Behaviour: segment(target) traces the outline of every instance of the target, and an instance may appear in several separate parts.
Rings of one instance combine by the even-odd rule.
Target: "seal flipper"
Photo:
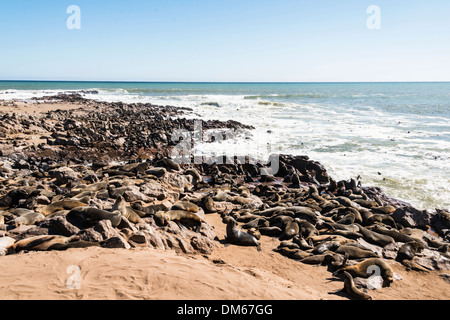
[[[257,247],[256,247],[258,252],[262,252],[261,243],[259,243]]]

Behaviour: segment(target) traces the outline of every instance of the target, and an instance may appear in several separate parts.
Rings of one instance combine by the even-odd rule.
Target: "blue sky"
[[[174,0],[86,1],[82,0],[58,1],[15,0],[0,2],[0,79],[7,80],[188,81],[450,81],[450,0],[425,1],[385,0],[323,0],[313,1],[291,0]],[[81,30],[69,30],[65,24],[69,16],[66,11],[70,5],[78,5],[81,10]],[[378,5],[381,11],[381,30],[368,30],[366,22],[370,15],[366,11],[369,5]]]

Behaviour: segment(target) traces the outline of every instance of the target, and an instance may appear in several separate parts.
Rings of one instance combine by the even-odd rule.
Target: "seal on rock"
[[[206,222],[206,221],[202,219],[197,215],[194,213],[186,211],[180,210],[171,210],[167,211],[158,211],[154,216],[157,221],[162,225],[166,225],[169,221],[177,221],[182,223],[184,221],[196,222],[198,225],[198,227],[200,227],[202,222]]]
[[[12,221],[15,226],[17,227],[21,225],[32,225],[45,219],[45,217],[43,214],[35,212],[31,212],[20,216],[16,218]]]
[[[128,220],[134,223],[142,223],[143,221],[139,215],[131,207],[127,206],[126,202],[123,196],[119,196],[116,201],[111,210],[112,212],[117,211],[121,212],[122,216],[126,217]]]
[[[68,213],[66,217],[67,221],[80,228],[84,228],[85,226],[89,226],[94,225],[97,221],[104,220],[110,220],[113,227],[116,227],[120,224],[121,220],[122,213],[119,211],[110,212],[93,207],[78,207],[73,209]]]
[[[41,213],[45,216],[47,216],[57,211],[68,210],[70,210],[77,207],[80,207],[89,206],[85,203],[80,201],[74,200],[62,200],[53,203],[49,205],[42,209]]]
[[[346,271],[352,275],[353,277],[357,277],[368,278],[374,274],[377,267],[378,267],[380,271],[380,275],[382,276],[385,285],[388,286],[394,281],[394,272],[392,268],[383,260],[379,258],[369,258],[355,265],[351,266],[345,266],[334,273],[342,272]]]
[[[18,241],[13,245],[13,249],[18,252],[22,250],[45,251],[49,250],[50,247],[56,244],[64,244],[69,242],[72,240],[77,238],[77,236],[68,237],[57,235],[41,235],[23,239]]]
[[[199,207],[193,203],[192,203],[188,201],[181,201],[176,203],[172,206],[171,210],[182,210],[195,213],[199,211]]]

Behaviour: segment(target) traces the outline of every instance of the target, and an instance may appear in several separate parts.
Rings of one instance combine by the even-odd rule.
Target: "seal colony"
[[[347,181],[334,181],[323,166],[305,156],[279,155],[279,171],[273,175],[260,175],[267,165],[262,163],[241,163],[235,158],[227,159],[224,164],[206,163],[191,165],[178,164],[169,158],[171,148],[170,133],[176,129],[192,129],[194,122],[180,117],[190,110],[144,104],[132,104],[95,102],[74,94],[43,98],[48,101],[63,101],[78,105],[78,109],[48,111],[39,115],[0,113],[0,255],[23,253],[28,251],[65,250],[95,246],[118,248],[148,247],[175,251],[181,254],[209,254],[223,242],[234,246],[254,246],[256,251],[261,248],[260,237],[278,238],[276,247],[269,249],[300,263],[326,266],[332,275],[343,282],[343,293],[352,298],[371,299],[370,294],[364,291],[368,279],[380,277],[383,287],[402,277],[393,272],[391,265],[397,263],[414,272],[450,269],[450,212],[440,208],[433,212],[417,210],[408,204],[390,197],[377,188],[360,186],[353,178]],[[227,237],[221,241],[205,219],[208,214],[220,215],[227,228]],[[249,126],[232,121],[203,121],[204,128],[227,128],[252,130]],[[38,141],[29,138],[38,135]]]

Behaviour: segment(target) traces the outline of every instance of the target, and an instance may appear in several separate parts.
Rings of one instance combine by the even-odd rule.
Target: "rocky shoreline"
[[[284,256],[309,264],[327,265],[332,273],[372,258],[403,264],[406,269],[421,272],[450,270],[450,212],[439,208],[433,212],[419,210],[404,202],[391,198],[378,188],[358,186],[355,180],[334,181],[323,166],[305,156],[279,155],[279,171],[273,175],[261,175],[262,169],[269,167],[263,162],[239,163],[235,157],[221,164],[209,163],[180,165],[170,159],[170,152],[175,144],[169,137],[177,129],[193,130],[195,120],[182,118],[189,110],[166,106],[99,102],[85,99],[76,94],[41,98],[45,102],[69,103],[73,107],[67,110],[53,110],[40,114],[0,113],[0,250],[2,254],[15,254],[43,250],[63,250],[96,246],[111,248],[147,247],[174,251],[184,254],[211,254],[215,247],[222,245],[211,226],[205,222],[205,215],[219,214],[226,225],[237,220],[237,228],[255,238],[272,237],[280,240],[273,250]],[[202,121],[203,129],[252,129],[252,127],[233,121]],[[354,275],[359,285],[367,286],[367,282]]]

